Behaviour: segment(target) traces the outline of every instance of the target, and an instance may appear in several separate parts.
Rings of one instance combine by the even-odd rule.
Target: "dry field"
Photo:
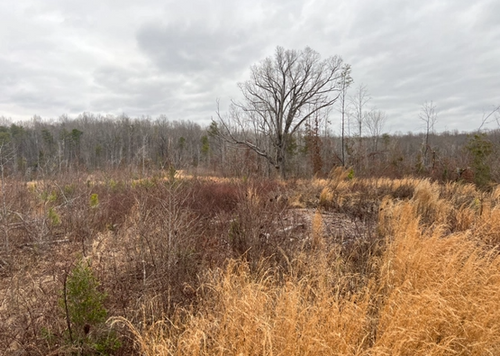
[[[347,172],[335,170],[328,179],[294,181],[208,179],[186,176],[154,176],[142,180],[111,173],[91,177],[73,176],[27,183],[5,180],[2,194],[0,229],[0,349],[7,355],[131,355],[500,355],[500,187],[481,192],[469,184],[451,183],[444,185],[421,179],[350,179]],[[76,308],[85,303],[86,310]]]

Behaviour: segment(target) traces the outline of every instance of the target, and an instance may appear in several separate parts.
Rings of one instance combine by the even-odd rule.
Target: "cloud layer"
[[[324,56],[339,55],[352,65],[355,85],[365,84],[372,98],[367,106],[387,112],[386,131],[422,131],[423,123],[417,119],[420,106],[426,101],[434,101],[438,110],[437,130],[472,130],[479,127],[483,114],[500,103],[500,23],[496,17],[500,12],[500,4],[497,0],[399,1],[394,0],[312,1],[212,1],[190,0],[182,2],[147,0],[139,2],[128,0],[87,1],[49,0],[8,0],[0,3],[0,116],[24,121],[36,114],[46,118],[56,118],[63,114],[76,115],[84,111],[135,116],[164,114],[175,120],[187,119],[206,124],[215,111],[215,100],[219,98],[223,107],[232,98],[239,97],[237,83],[247,79],[249,66],[272,54],[277,45],[297,49],[310,46]]]

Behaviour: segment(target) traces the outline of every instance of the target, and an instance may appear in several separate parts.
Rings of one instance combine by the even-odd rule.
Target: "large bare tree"
[[[277,47],[274,57],[269,57],[251,67],[251,79],[238,85],[244,97],[241,101],[233,101],[227,114],[223,115],[217,107],[219,134],[228,141],[249,148],[273,165],[283,178],[286,173],[286,163],[287,149],[294,135],[305,122],[309,118],[333,105],[339,96],[340,88],[342,59],[336,55],[322,60],[319,54],[310,48],[302,50],[286,50],[281,47]]]

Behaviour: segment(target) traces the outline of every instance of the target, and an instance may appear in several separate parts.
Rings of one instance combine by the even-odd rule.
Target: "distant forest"
[[[213,123],[205,128],[191,121],[170,121],[166,117],[152,118],[130,118],[124,115],[112,118],[86,113],[73,119],[63,116],[54,122],[35,117],[30,122],[14,123],[0,117],[0,166],[3,177],[11,176],[26,180],[37,179],[67,172],[92,172],[98,170],[128,170],[138,177],[155,170],[185,170],[195,174],[213,174],[223,176],[256,177],[275,177],[274,168],[249,149],[229,144],[218,135],[217,124]],[[378,136],[350,136],[345,139],[344,165],[341,156],[341,140],[327,129],[309,124],[291,137],[287,151],[288,169],[287,176],[294,178],[305,178],[313,176],[326,176],[335,167],[342,165],[352,169],[352,174],[357,177],[393,177],[413,176],[428,177],[438,181],[463,180],[485,186],[492,182],[500,182],[500,130],[466,133],[452,132],[411,134],[382,134]]]

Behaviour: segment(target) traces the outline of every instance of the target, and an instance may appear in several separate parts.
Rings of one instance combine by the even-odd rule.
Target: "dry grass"
[[[498,354],[500,347],[500,313],[496,306],[500,301],[500,259],[495,251],[490,250],[466,233],[460,233],[443,238],[441,230],[437,229],[431,234],[426,234],[418,224],[418,218],[414,203],[409,202],[396,205],[392,222],[393,240],[388,246],[381,261],[380,275],[377,280],[377,297],[379,298],[377,336],[372,350],[373,354],[424,355],[477,355]]]
[[[1,215],[0,294],[0,347],[10,353],[42,355],[69,353],[68,345],[62,345],[66,324],[58,305],[64,271],[81,255],[87,256],[108,297],[106,306],[113,318],[110,322],[125,342],[120,354],[165,355],[500,355],[500,199],[500,187],[483,193],[471,185],[451,183],[443,185],[420,179],[360,179],[350,177],[346,171],[336,170],[330,178],[295,182],[216,180],[179,177],[174,183],[165,178],[138,179],[98,176],[91,179],[74,177],[25,185],[9,181],[7,214]],[[332,216],[342,216],[353,228],[348,238],[329,226]],[[58,225],[47,214],[51,208],[61,217]],[[99,206],[91,206],[89,198],[97,193]],[[310,208],[290,211],[290,206]]]
[[[331,273],[323,274],[329,269],[310,267],[302,260],[292,262],[293,268],[300,268],[300,276],[292,273],[281,280],[276,280],[276,275],[264,267],[257,273],[252,273],[246,263],[232,261],[225,270],[216,270],[208,276],[206,300],[198,313],[180,320],[157,323],[141,331],[129,325],[133,330],[142,353],[146,355],[249,355],[311,355],[360,354],[368,335],[368,318],[369,300],[355,296],[348,299],[332,293],[333,283],[338,282]],[[182,333],[172,333],[171,330],[182,330]]]
[[[128,324],[135,336],[140,353],[147,355],[487,355],[499,354],[500,348],[500,258],[496,249],[500,220],[500,212],[491,202],[498,194],[495,190],[489,199],[467,186],[440,186],[425,180],[391,182],[380,180],[369,184],[385,193],[409,186],[413,189],[410,199],[401,200],[388,195],[380,202],[379,231],[385,241],[379,252],[371,255],[368,262],[373,266],[362,287],[349,288],[352,280],[357,278],[342,259],[338,246],[323,243],[327,238],[319,210],[312,219],[311,239],[314,247],[311,251],[299,253],[289,264],[286,270],[274,268],[262,260],[259,270],[251,270],[246,262],[233,261],[224,269],[216,269],[205,276],[199,307],[195,310],[183,310],[181,318],[160,322],[141,328]],[[449,232],[450,218],[458,214],[459,225],[456,232]],[[466,206],[462,202],[472,198],[472,203]]]

